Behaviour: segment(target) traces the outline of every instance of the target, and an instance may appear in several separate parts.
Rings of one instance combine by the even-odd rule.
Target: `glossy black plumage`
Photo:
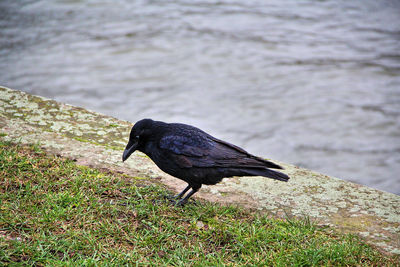
[[[200,189],[203,184],[213,185],[219,182],[224,178],[235,176],[263,176],[282,181],[288,181],[289,177],[282,173],[267,168],[283,169],[279,165],[255,156],[236,146],[216,138],[195,127],[189,125],[177,123],[166,123],[149,119],[144,119],[139,121],[132,127],[130,135],[129,141],[123,154],[123,162],[137,149],[149,156],[160,169],[173,176],[186,181],[189,185],[176,197],[180,199],[191,187],[192,191],[187,194],[185,198],[181,199],[177,204],[184,204],[188,198]]]

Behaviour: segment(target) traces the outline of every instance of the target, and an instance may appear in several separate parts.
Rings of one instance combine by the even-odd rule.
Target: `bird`
[[[216,138],[209,134],[193,126],[181,123],[169,123],[148,119],[143,119],[136,122],[131,129],[128,142],[122,156],[122,161],[125,161],[137,150],[145,154],[163,171],[188,183],[187,187],[184,190],[174,197],[178,206],[184,205],[192,195],[196,193],[203,185],[214,185],[226,178],[237,176],[262,176],[285,182],[289,181],[289,176],[283,173],[270,169],[283,169],[282,167],[272,162],[253,155],[241,148],[237,146]],[[188,194],[189,189],[192,189]]]

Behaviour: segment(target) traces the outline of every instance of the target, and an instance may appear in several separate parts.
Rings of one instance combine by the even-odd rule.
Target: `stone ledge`
[[[299,217],[308,216],[321,224],[330,225],[344,232],[358,234],[374,245],[389,253],[400,254],[400,196],[356,184],[280,162],[291,179],[288,184],[260,177],[246,177],[226,179],[216,186],[204,186],[196,196],[207,200],[235,204],[258,209],[275,216],[294,216]],[[121,160],[122,152],[127,141],[131,123],[73,106],[6,88],[0,86],[0,132],[3,139],[25,143],[39,143],[47,151],[77,160],[78,164],[111,169],[135,176],[143,176],[160,181],[176,192],[185,187],[185,183],[164,173],[142,153],[136,153],[123,164]]]

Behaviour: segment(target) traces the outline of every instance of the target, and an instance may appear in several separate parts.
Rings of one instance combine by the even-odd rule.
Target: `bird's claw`
[[[182,207],[187,203],[187,200],[182,199],[178,201],[175,203],[175,206]]]
[[[175,196],[167,195],[163,197],[166,199],[171,200],[175,200],[176,199]]]

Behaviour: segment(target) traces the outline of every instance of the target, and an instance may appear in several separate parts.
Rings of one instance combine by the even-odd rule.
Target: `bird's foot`
[[[169,195],[165,195],[164,198],[169,200],[173,200],[174,198],[174,196]]]
[[[166,195],[168,196],[164,196],[164,198],[170,201],[176,202],[176,201],[180,199],[179,196],[180,195],[174,195],[170,196],[172,195]]]
[[[187,203],[187,200],[185,199],[181,199],[175,203],[175,206],[182,207]]]

